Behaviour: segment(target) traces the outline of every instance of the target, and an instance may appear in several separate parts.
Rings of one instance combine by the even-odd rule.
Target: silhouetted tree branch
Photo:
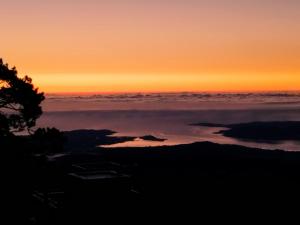
[[[30,77],[26,76],[23,78],[18,78],[18,73],[15,67],[9,68],[8,64],[4,64],[2,59],[0,59],[0,135],[5,136],[13,134],[14,132],[18,132],[26,130],[30,131],[30,127],[31,128],[36,125],[36,121],[42,113],[42,109],[40,105],[45,98],[43,93],[39,92],[37,88],[35,88]]]

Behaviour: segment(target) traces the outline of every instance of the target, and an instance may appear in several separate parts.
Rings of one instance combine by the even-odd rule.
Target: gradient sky
[[[106,92],[117,91],[121,92],[134,91],[238,91],[261,90],[300,90],[300,0],[150,0],[0,0],[1,33],[0,38],[0,56],[12,66],[16,66],[21,74],[27,74],[33,78],[34,83],[46,92]]]

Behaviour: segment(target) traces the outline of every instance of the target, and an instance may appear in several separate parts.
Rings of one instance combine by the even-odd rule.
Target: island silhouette
[[[228,128],[228,129],[217,132],[219,134],[221,134],[227,137],[231,137],[239,139],[247,140],[252,141],[252,140],[264,142],[277,141],[288,141],[286,140],[300,141],[300,121],[271,121],[263,122],[259,121],[261,122],[256,122],[236,124],[227,124],[201,123],[191,124],[197,126],[213,127]]]

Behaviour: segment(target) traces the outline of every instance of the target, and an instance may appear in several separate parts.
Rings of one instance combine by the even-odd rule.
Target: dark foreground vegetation
[[[59,154],[46,154],[30,153],[32,146],[28,146],[27,141],[18,138],[4,146],[2,160],[5,175],[2,183],[6,190],[2,194],[5,211],[3,219],[10,222],[2,224],[144,224],[171,224],[177,222],[184,224],[202,224],[229,223],[243,224],[250,222],[257,224],[269,224],[274,221],[289,224],[288,221],[297,221],[300,196],[300,153],[254,149],[238,146],[222,145],[205,142],[186,145],[164,147],[108,149],[95,148],[85,153],[81,152],[63,151]]]

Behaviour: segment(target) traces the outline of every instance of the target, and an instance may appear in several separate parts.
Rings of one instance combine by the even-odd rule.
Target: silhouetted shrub
[[[32,140],[34,141],[35,147],[35,151],[38,153],[48,154],[52,154],[59,153],[63,151],[64,144],[66,140],[62,132],[55,128],[40,128],[36,130],[32,136]]]

